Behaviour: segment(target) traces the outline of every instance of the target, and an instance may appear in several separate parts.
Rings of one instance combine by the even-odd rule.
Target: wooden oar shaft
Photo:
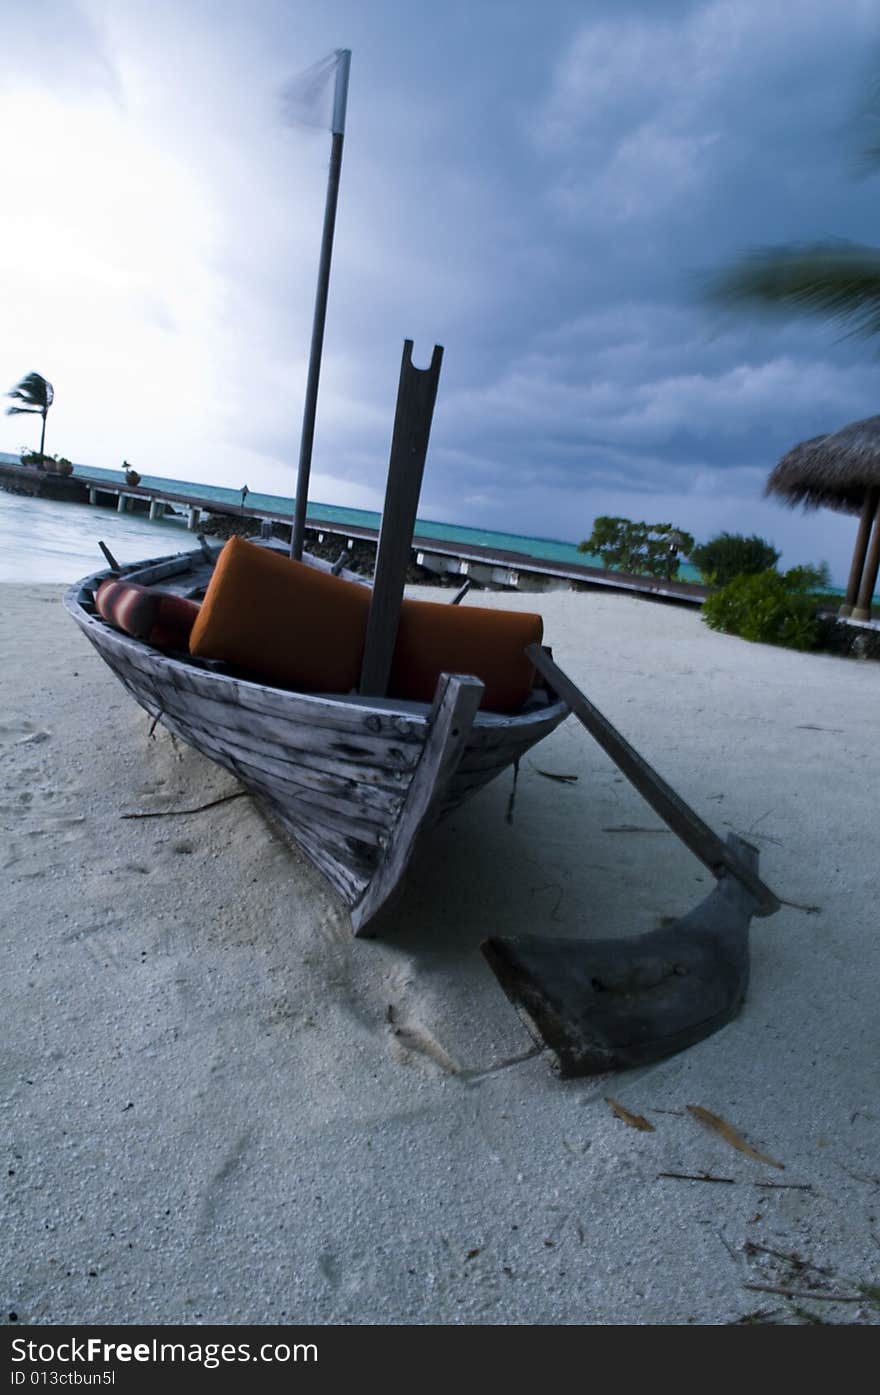
[[[526,653],[538,671],[566,703],[589,732],[660,817],[699,859],[717,876],[724,870],[735,877],[756,900],[755,915],[762,916],[773,914],[780,908],[780,900],[764,883],[666,782],[614,727],[537,643],[527,647]]]

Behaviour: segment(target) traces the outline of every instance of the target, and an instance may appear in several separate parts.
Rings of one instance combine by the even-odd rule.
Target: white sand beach
[[[637,1071],[562,1083],[533,1044],[478,951],[487,934],[631,935],[690,908],[709,889],[710,876],[664,827],[572,717],[523,761],[511,824],[508,774],[435,832],[377,941],[354,941],[334,896],[306,861],[281,843],[246,796],[171,817],[126,820],[125,814],[188,811],[237,790],[232,778],[151,725],[63,611],[59,586],[2,587],[0,935],[3,985],[1,1320],[23,1323],[676,1324],[880,1322],[880,1135],[877,908],[878,666],[757,646],[707,630],[696,612],[614,594],[470,595],[466,603],[541,609],[557,661],[718,832],[736,829],[760,846],[763,876],[791,905],[752,926],[752,986],[737,1020],[681,1055]],[[779,1167],[744,1154],[688,1113],[689,1104],[714,1112]],[[654,1125],[638,1131],[613,1112],[608,1096]],[[550,781],[540,771],[578,775],[576,783]]]

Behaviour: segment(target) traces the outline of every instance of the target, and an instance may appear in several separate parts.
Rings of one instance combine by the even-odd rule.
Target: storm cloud
[[[11,151],[0,187],[7,235],[0,251],[6,328],[0,348],[0,386],[36,369],[56,384],[49,448],[97,466],[131,461],[144,471],[287,494],[295,474],[329,145],[327,134],[284,124],[279,96],[288,78],[339,45],[353,49],[349,111],[313,469],[314,500],[380,506],[403,338],[414,338],[416,362],[426,363],[435,341],[446,350],[421,512],[422,516],[578,541],[600,512],[673,522],[703,538],[723,528],[762,533],[783,548],[785,563],[826,558],[843,579],[855,524],[836,515],[790,513],[761,497],[766,474],[792,443],[877,411],[877,350],[817,322],[722,318],[699,294],[710,272],[752,246],[833,236],[875,242],[877,183],[854,175],[863,128],[859,107],[879,68],[877,8],[866,0],[803,0],[796,9],[743,0],[678,3],[335,3],[246,0],[62,4],[37,1],[8,20],[0,111]],[[17,450],[27,428],[4,416],[0,449]]]

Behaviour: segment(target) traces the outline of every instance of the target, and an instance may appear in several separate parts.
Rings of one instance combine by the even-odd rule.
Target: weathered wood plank
[[[431,825],[467,742],[470,729],[484,691],[484,685],[473,677],[445,675],[441,677],[435,702],[435,717],[418,767],[413,777],[386,855],[364,896],[351,911],[355,934],[360,934],[402,880],[420,834]]]
[[[311,727],[317,724],[331,731],[391,737],[398,743],[420,744],[427,730],[428,704],[424,705],[422,714],[396,712],[371,708],[369,704],[358,704],[335,700],[321,694],[307,694],[273,688],[231,675],[208,672],[149,648],[112,629],[100,620],[94,620],[87,632],[99,651],[117,654],[123,662],[153,680],[172,683],[178,689],[265,717],[281,717],[286,722],[300,722]]]
[[[377,800],[388,798],[385,791],[366,786],[351,789],[348,795],[329,793],[305,782],[300,776],[314,773],[296,771],[292,777],[286,773],[281,774],[265,765],[253,765],[239,757],[237,766],[249,775],[271,783],[271,787],[296,800],[304,806],[313,805],[317,808],[357,818],[361,824],[374,826],[379,833],[387,834],[393,825],[403,801],[402,795],[390,798],[388,804]]]
[[[231,748],[200,733],[199,741],[205,743],[204,753],[215,759],[215,750],[233,749],[237,763],[242,767],[267,775],[282,788],[320,796],[326,807],[350,811],[369,822],[387,826],[396,818],[402,804],[406,786],[403,782],[390,791],[375,785],[336,776],[291,762],[287,762],[260,753],[254,754],[239,746]]]
[[[387,781],[368,766],[354,767],[329,761],[325,755],[291,754],[279,749],[277,742],[251,742],[239,733],[220,731],[218,723],[208,720],[202,727],[191,722],[192,714],[184,711],[187,729],[181,736],[210,758],[223,762],[224,749],[228,750],[233,759],[225,762],[226,768],[235,769],[243,764],[264,769],[275,778],[326,790],[331,796],[343,790],[341,797],[356,803],[358,817],[370,804],[375,790],[378,802],[389,801],[397,808],[407,782],[395,772]],[[487,783],[532,743],[526,741],[512,750],[472,752],[466,749],[451,790],[451,808]],[[110,664],[133,697],[154,716],[167,705],[172,712],[179,710],[173,696],[169,705],[169,691],[157,683],[154,670],[147,664],[150,677],[143,673],[139,684],[132,684],[130,669],[116,661]],[[558,715],[542,717],[540,729],[558,724]],[[513,732],[507,723],[500,732],[508,749]],[[476,779],[464,779],[469,774],[478,774]],[[478,773],[485,768],[485,776]]]
[[[273,810],[275,819],[285,834],[304,854],[331,885],[347,907],[355,903],[369,883],[371,872],[360,872],[336,857],[313,836],[308,829],[299,826],[286,819],[282,813]]]
[[[320,731],[297,727],[289,734],[279,729],[273,737],[271,730],[265,736],[251,729],[247,721],[238,729],[207,718],[200,700],[183,696],[168,686],[163,686],[143,673],[135,675],[116,659],[105,656],[106,661],[132,694],[140,701],[141,694],[152,715],[160,706],[163,712],[183,719],[191,726],[194,736],[203,734],[209,739],[215,739],[218,747],[226,746],[250,757],[268,758],[288,766],[300,766],[353,784],[379,788],[394,794],[404,788],[417,764],[410,751],[417,755],[418,748],[390,745],[384,753],[358,754],[355,746],[322,739]],[[347,752],[347,756],[336,755],[337,750]]]
[[[243,733],[235,733],[225,729],[216,733],[216,748],[232,750],[244,758],[260,761],[278,761],[279,772],[292,774],[297,769],[310,770],[369,788],[377,788],[393,794],[406,788],[412,776],[412,770],[399,767],[378,767],[368,762],[357,763],[338,759],[322,753],[319,746],[315,751],[307,751],[260,741]],[[212,740],[198,722],[193,722],[186,712],[171,701],[165,701],[162,711],[185,721],[195,735],[201,733],[208,740]]]
[[[399,813],[406,787],[405,783],[395,785],[393,791],[365,782],[357,782],[346,777],[339,777],[292,762],[286,762],[262,754],[254,755],[243,748],[235,747],[236,761],[243,766],[253,765],[253,769],[263,771],[282,787],[311,792],[337,804],[328,803],[327,807],[346,807],[368,821],[386,824]],[[218,750],[224,749],[221,743],[215,743]]]
[[[509,740],[502,745],[490,746],[476,750],[469,749],[463,757],[461,767],[462,771],[468,772],[497,767],[502,768],[519,758],[536,743],[530,738],[521,738],[515,741]]]
[[[342,847],[367,862],[375,860],[388,843],[390,832],[333,810],[322,809],[297,793],[285,798],[276,785],[256,778],[253,783],[265,798],[271,799],[287,816],[312,829],[321,840],[337,847]],[[239,778],[244,780],[245,775],[239,772]]]
[[[478,714],[469,743],[472,748],[494,746],[508,739],[515,740],[522,736],[533,742],[552,732],[569,713],[568,705],[561,700],[549,706],[511,716],[482,712]]]
[[[124,580],[147,586],[171,577],[191,572],[196,563],[201,564],[203,560],[198,552],[181,554],[145,565],[138,564],[134,569],[123,568]]]
[[[277,744],[262,742],[243,733],[223,729],[211,734],[180,705],[159,689],[147,686],[146,680],[142,680],[143,687],[135,687],[130,679],[123,679],[128,690],[154,717],[161,709],[163,722],[167,725],[172,719],[184,722],[190,734],[189,742],[213,758],[219,758],[218,752],[228,751],[238,758],[261,764],[283,776],[293,777],[298,771],[309,771],[360,787],[365,791],[378,790],[394,796],[406,790],[412,771],[401,768],[378,768],[368,763],[358,764],[338,760],[321,753],[286,749]]]
[[[406,339],[403,351],[387,481],[359,687],[361,695],[384,695],[387,690],[405,583],[443,354],[443,348],[435,345],[428,370],[416,369],[412,363],[413,342]]]
[[[306,857],[331,884],[347,907],[362,894],[372,875],[372,869],[357,869],[352,867],[349,861],[342,861],[310,835],[309,831],[291,822],[280,808],[276,807],[269,801],[258,801],[258,807],[281,838]]]
[[[303,818],[294,810],[276,800],[273,805],[286,822],[313,841],[314,845],[324,850],[325,854],[366,881],[372,877],[379,859],[375,848],[346,836],[335,829],[321,825],[311,817]]]
[[[224,751],[219,755],[211,757],[234,775],[246,789],[260,801],[265,801],[276,815],[308,832],[317,845],[327,849],[328,854],[359,873],[365,881],[371,875],[380,854],[373,832],[371,842],[339,826],[339,820],[333,816],[326,816],[319,810],[298,810],[295,801],[284,801],[273,782],[250,778],[231,752]],[[163,724],[188,744],[196,745],[186,725],[163,716]]]
[[[264,717],[282,717],[284,721],[346,732],[392,738],[395,743],[419,745],[425,738],[429,705],[401,703],[401,711],[394,710],[391,700],[375,700],[384,706],[363,705],[356,697],[329,698],[318,694],[300,694],[271,688],[229,675],[207,672],[136,643],[99,622],[93,641],[119,652],[125,664],[153,679],[172,680],[175,688]],[[507,716],[479,711],[469,739],[469,747],[495,747],[519,741],[534,742],[553,731],[568,712],[568,706],[561,701],[533,712]]]
[[[320,839],[356,861],[370,866],[374,864],[378,849],[387,843],[390,832],[365,822],[311,806],[305,809],[299,796],[284,797],[271,773],[263,774],[257,766],[255,773],[248,763],[239,759],[234,749],[226,745],[215,745],[202,732],[194,730],[184,721],[164,711],[161,715],[162,723],[182,740],[227,769],[251,792],[269,801],[287,816],[314,828]]]
[[[130,669],[115,657],[111,658],[100,646],[95,646],[107,665],[138,704],[146,708],[151,716],[155,716],[161,705],[156,686],[131,673]]]
[[[392,736],[376,736],[369,732],[357,733],[324,728],[319,721],[308,723],[267,716],[179,687],[173,680],[162,687],[166,710],[183,711],[193,722],[201,722],[207,730],[232,737],[245,738],[256,747],[262,744],[289,753],[326,754],[330,759],[387,770],[413,770],[418,763],[420,746],[411,742],[401,742]]]
[[[279,778],[276,772],[238,757],[226,746],[211,742],[180,719],[163,714],[162,721],[186,741],[220,764],[226,764],[247,787],[273,799],[287,811],[297,811],[305,819],[312,819],[315,823],[378,848],[386,847],[394,821],[393,816],[373,810],[373,817],[367,818],[353,804],[308,790],[290,781]]]

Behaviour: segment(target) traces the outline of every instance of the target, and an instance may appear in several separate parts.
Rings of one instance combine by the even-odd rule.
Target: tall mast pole
[[[332,128],[332,142],[318,277],[296,489],[294,518],[289,555],[299,561],[302,556],[309,481],[331,262],[342,157],[351,51],[339,49],[336,73]]]

